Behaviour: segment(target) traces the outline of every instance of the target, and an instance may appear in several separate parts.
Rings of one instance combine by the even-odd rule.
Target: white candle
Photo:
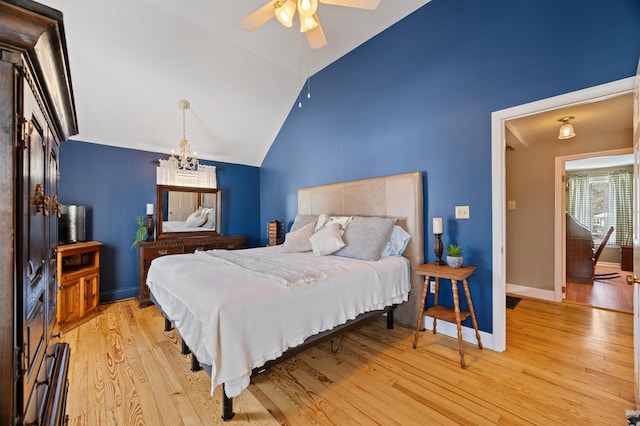
[[[149,215],[153,215],[154,213],[154,205],[152,204],[146,204],[146,214]]]
[[[442,218],[438,217],[434,217],[433,220],[433,233],[436,234],[441,234],[443,233]]]

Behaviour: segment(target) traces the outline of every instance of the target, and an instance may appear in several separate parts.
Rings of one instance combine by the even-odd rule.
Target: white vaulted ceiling
[[[187,99],[192,107],[186,114],[186,136],[199,158],[256,166],[260,165],[296,100],[307,73],[306,40],[302,36],[303,49],[298,48],[299,31],[295,28],[284,28],[274,18],[250,34],[237,27],[238,21],[265,4],[266,0],[42,0],[45,4],[63,12],[79,128],[79,134],[71,139],[101,144],[167,153],[177,148],[182,135],[182,112],[177,106],[178,99]],[[430,0],[382,0],[375,11],[320,4],[317,10],[329,45],[311,52],[308,65],[312,75],[428,2]]]

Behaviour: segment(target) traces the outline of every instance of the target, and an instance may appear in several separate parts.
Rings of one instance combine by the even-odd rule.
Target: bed
[[[339,249],[334,255],[318,256],[309,251],[283,253],[285,245],[230,252],[220,250],[162,257],[152,261],[147,280],[152,299],[174,326],[196,359],[205,366],[211,375],[212,390],[221,385],[223,389],[223,420],[233,417],[232,399],[248,386],[251,376],[284,359],[308,345],[316,343],[365,319],[386,312],[389,328],[395,320],[403,325],[413,328],[419,308],[421,282],[411,269],[423,262],[422,176],[417,172],[300,189],[298,193],[298,217],[311,217],[326,213],[334,217],[358,217],[361,222],[375,218],[394,218],[394,223],[408,232],[411,238],[402,256],[388,256],[376,261],[365,261],[341,255]],[[355,228],[354,222],[343,231],[345,235]]]

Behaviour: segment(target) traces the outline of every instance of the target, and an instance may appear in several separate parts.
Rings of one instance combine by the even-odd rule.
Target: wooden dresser
[[[141,242],[139,250],[139,307],[145,307],[152,303],[146,281],[148,270],[153,259],[161,256],[175,254],[192,253],[198,250],[227,249],[241,249],[246,248],[246,236],[214,236],[212,237],[196,237],[168,238],[150,242]]]

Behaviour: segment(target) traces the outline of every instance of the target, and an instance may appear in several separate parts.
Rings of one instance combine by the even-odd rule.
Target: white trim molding
[[[506,348],[506,286],[505,243],[506,234],[505,213],[506,184],[505,177],[505,131],[506,121],[574,105],[603,100],[633,91],[634,77],[620,80],[525,104],[493,112],[491,116],[492,124],[492,235],[492,275],[493,289],[492,295],[493,309],[493,349],[503,352]],[[562,273],[558,271],[558,263],[562,262],[557,260],[554,272],[555,280]]]

